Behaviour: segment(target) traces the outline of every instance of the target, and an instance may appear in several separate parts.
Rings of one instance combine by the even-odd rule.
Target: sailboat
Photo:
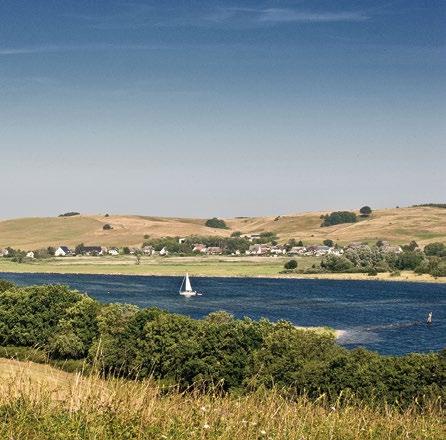
[[[180,287],[179,294],[186,297],[198,296],[202,295],[201,294],[193,290],[191,284],[188,273],[187,272],[182,282]],[[183,291],[183,287],[184,285],[184,289]]]

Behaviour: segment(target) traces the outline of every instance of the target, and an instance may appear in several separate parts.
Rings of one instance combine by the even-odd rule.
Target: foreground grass
[[[87,376],[66,373],[49,366],[3,359],[0,364],[0,438],[32,440],[49,439],[90,439],[94,440],[117,439],[221,439],[227,440],[276,439],[343,439],[444,439],[446,434],[442,410],[439,403],[430,405],[422,413],[415,405],[403,411],[388,407],[379,410],[363,405],[345,402],[330,407],[325,404],[322,396],[317,403],[303,397],[293,401],[286,399],[276,391],[260,392],[244,396],[220,395],[216,393],[180,392],[175,388],[163,388],[152,381],[103,380],[93,375]]]
[[[392,276],[388,273],[382,273],[371,277],[364,273],[290,274],[280,274],[286,261],[288,261],[293,257],[239,257],[223,256],[163,257],[142,257],[140,263],[136,265],[136,258],[132,256],[106,256],[102,257],[71,257],[29,261],[22,263],[15,263],[6,258],[0,258],[0,272],[35,273],[101,274],[183,276],[187,271],[193,276],[250,277],[270,277],[312,279],[364,280],[406,281],[446,283],[446,277],[436,279],[427,274],[419,275],[409,271],[402,271],[399,276]],[[309,269],[314,265],[319,266],[321,259],[316,257],[297,257],[299,270]]]

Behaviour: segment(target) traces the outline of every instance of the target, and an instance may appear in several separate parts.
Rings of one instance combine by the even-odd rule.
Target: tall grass
[[[263,391],[241,396],[223,395],[217,391],[205,393],[191,390],[182,393],[175,387],[163,387],[151,380],[133,381],[122,379],[112,379],[104,380],[93,374],[69,374],[47,367],[50,373],[37,379],[31,379],[29,374],[36,364],[18,363],[19,368],[0,382],[0,439],[20,440],[61,439],[65,440],[78,439],[100,440],[111,439],[240,439],[244,440],[259,439],[343,439],[445,439],[446,435],[441,402],[433,402],[421,411],[416,403],[403,411],[393,407],[374,408],[342,399],[332,407],[326,404],[323,396],[315,402],[303,397],[293,400],[286,399],[278,390]]]

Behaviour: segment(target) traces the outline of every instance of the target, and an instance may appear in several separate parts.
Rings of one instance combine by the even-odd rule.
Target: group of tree
[[[400,356],[384,356],[362,349],[348,350],[338,345],[332,335],[299,330],[291,323],[283,321],[273,323],[267,320],[236,319],[225,312],[212,313],[200,320],[166,312],[156,308],[141,309],[133,305],[119,304],[101,304],[88,296],[61,286],[18,287],[8,282],[0,282],[0,345],[16,345],[28,347],[40,347],[55,359],[83,359],[100,367],[104,373],[123,375],[128,378],[154,378],[186,388],[196,386],[203,390],[209,385],[221,384],[222,390],[243,392],[277,386],[289,395],[308,394],[312,399],[324,394],[334,400],[342,393],[353,394],[358,398],[375,403],[411,403],[416,397],[421,405],[426,397],[446,398],[446,352]]]
[[[67,213],[60,214],[59,217],[69,217],[81,215],[80,214],[79,212],[65,212]]]
[[[322,219],[321,227],[326,227],[339,224],[348,223],[355,223],[357,220],[357,216],[354,212],[346,211],[336,211],[329,214],[327,214],[321,217]]]
[[[343,255],[329,255],[323,258],[321,262],[321,268],[323,271],[336,272],[363,272],[373,274],[381,272],[395,272],[403,270],[411,270],[421,274],[429,274],[435,277],[442,277],[446,276],[446,246],[442,243],[432,243],[426,246],[423,251],[419,249],[416,242],[413,241],[407,245],[403,246],[403,252],[398,254],[390,252],[386,253],[381,251],[379,242],[373,247],[365,245],[357,248],[347,249]]]

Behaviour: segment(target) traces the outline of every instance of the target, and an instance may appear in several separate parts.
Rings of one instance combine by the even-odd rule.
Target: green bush
[[[298,265],[297,261],[293,259],[288,261],[284,264],[284,268],[287,270],[293,270],[297,269]]]

